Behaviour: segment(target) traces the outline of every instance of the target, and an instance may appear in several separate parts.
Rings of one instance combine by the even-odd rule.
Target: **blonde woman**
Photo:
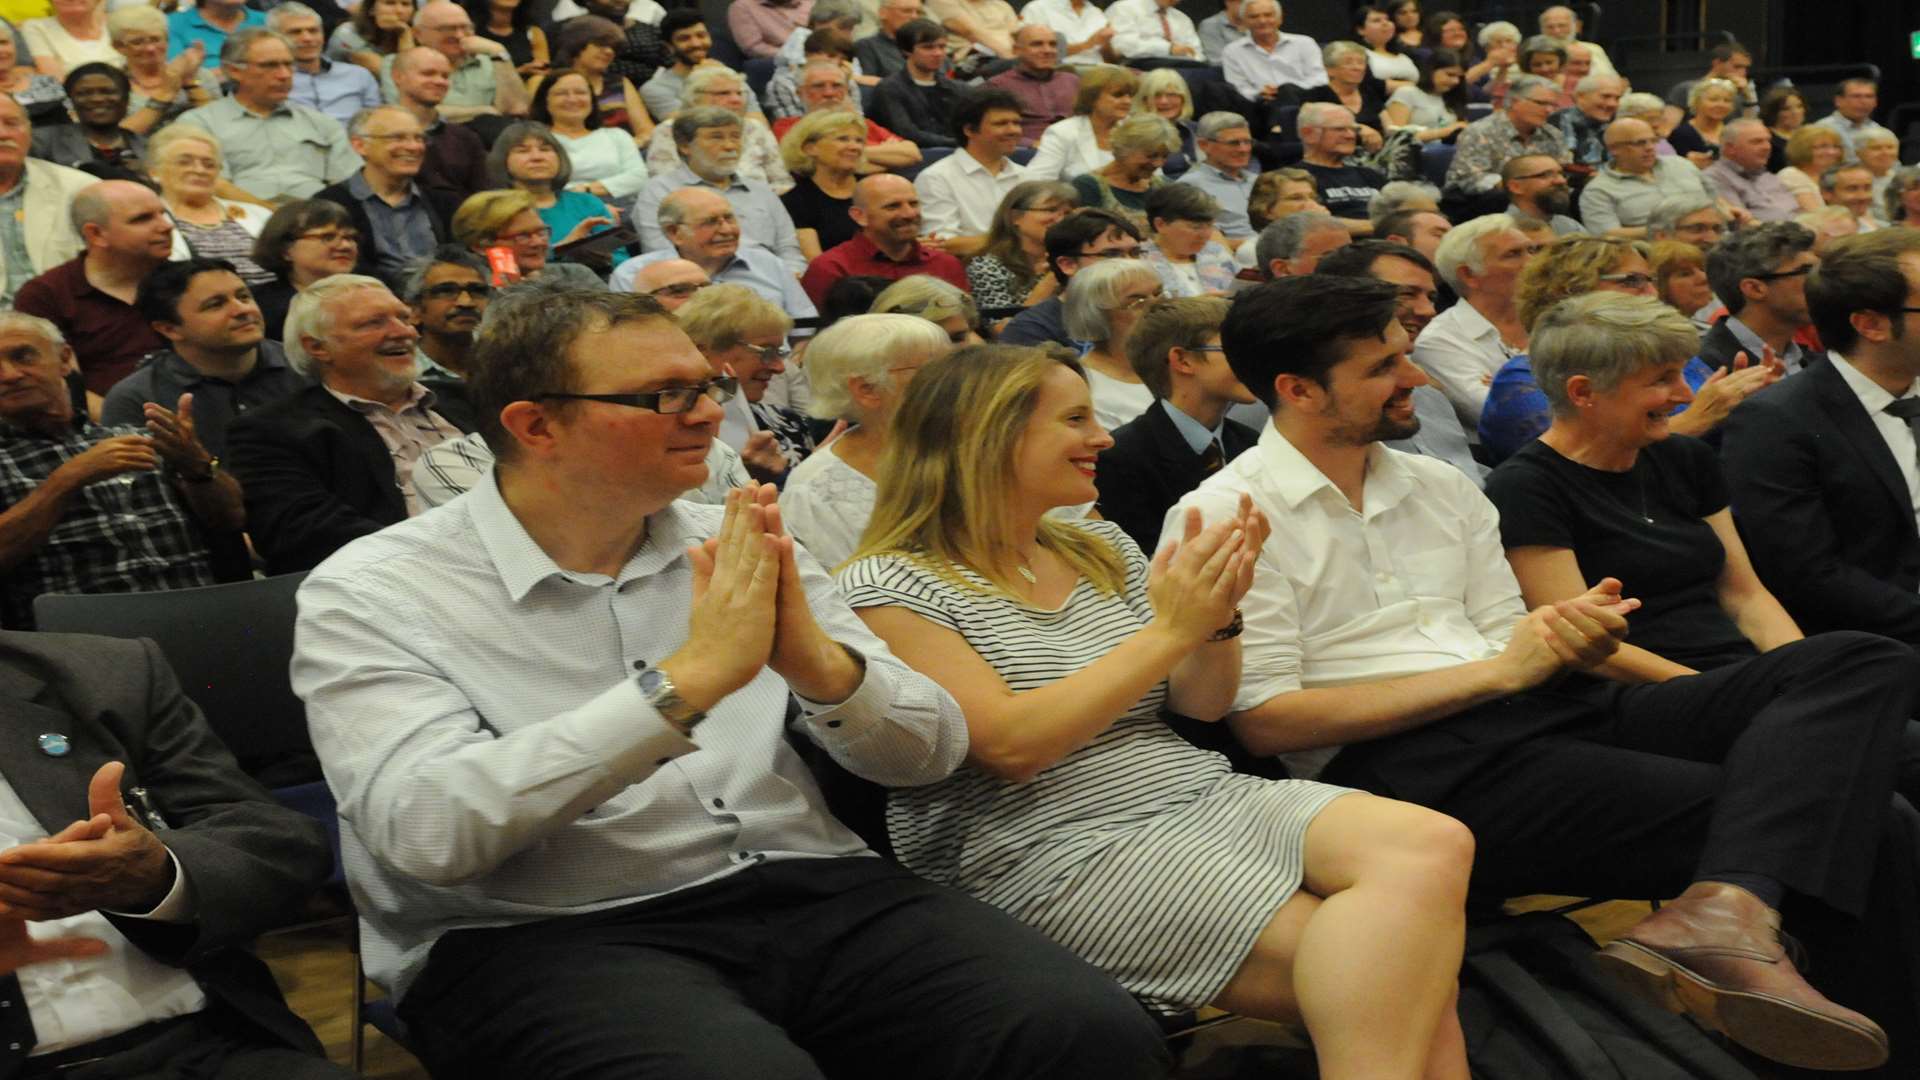
[[[99,62],[119,66],[125,61],[115,50],[108,33],[105,0],[51,0],[52,14],[48,17],[27,20],[20,25],[21,35],[40,73],[62,80],[68,71],[84,63]]]
[[[1141,79],[1128,69],[1103,64],[1082,72],[1072,115],[1045,128],[1025,173],[1036,180],[1068,180],[1111,163],[1110,134],[1133,110]]]
[[[457,209],[449,225],[455,241],[487,259],[490,249],[501,248],[512,256],[513,270],[502,270],[496,265],[493,271],[496,287],[535,278],[586,288],[604,289],[605,283],[591,270],[579,264],[548,262],[555,237],[539,213],[534,196],[524,189],[479,192],[467,198]],[[592,220],[582,222],[562,243],[588,234],[596,223]]]
[[[1185,78],[1177,69],[1159,68],[1141,75],[1132,110],[1133,115],[1145,114],[1158,116],[1172,124],[1181,133],[1182,143],[1181,153],[1190,161],[1198,160],[1195,145],[1195,114],[1191,90]]]
[[[169,29],[166,19],[156,8],[141,5],[121,8],[108,15],[107,31],[111,44],[123,61],[131,88],[128,113],[120,126],[137,134],[147,135],[166,126],[187,110],[211,102],[219,93],[216,77],[204,71],[206,60],[204,49],[194,43],[169,62]]]
[[[1178,131],[1171,123],[1157,116],[1133,115],[1115,126],[1109,140],[1113,160],[1096,170],[1074,177],[1072,183],[1083,206],[1119,210],[1144,226],[1145,197],[1148,192],[1168,182],[1160,169],[1181,146]]]
[[[714,64],[697,67],[687,75],[682,90],[682,108],[709,105],[727,109],[742,118],[742,148],[736,175],[743,179],[766,183],[779,195],[794,187],[794,179],[783,163],[779,142],[758,110],[749,108],[749,96],[744,77],[728,68]],[[675,171],[682,163],[672,132],[672,123],[658,123],[648,141],[645,157],[649,173],[656,176]]]
[[[1820,190],[1819,177],[1844,159],[1846,145],[1837,131],[1817,125],[1803,125],[1788,138],[1785,153],[1788,166],[1775,173],[1792,194],[1803,211],[1817,211],[1826,205]]]
[[[1730,80],[1708,77],[1697,82],[1688,93],[1688,119],[1677,125],[1667,139],[1677,153],[1684,155],[1698,168],[1705,168],[1718,158],[1724,125],[1734,112],[1738,99],[1738,90]]]
[[[794,122],[780,141],[782,161],[794,178],[794,187],[780,198],[793,222],[802,254],[809,260],[855,236],[859,229],[848,214],[866,144],[867,122],[852,112],[828,111],[809,114]]]
[[[875,297],[870,309],[874,314],[889,313],[910,315],[937,325],[953,346],[961,346],[980,343],[978,308],[973,297],[946,281],[923,273],[902,278],[886,288]]]
[[[785,375],[792,352],[787,342],[794,321],[786,312],[744,285],[718,284],[700,290],[674,313],[676,320],[717,373],[730,373],[740,381],[740,396],[729,407],[719,435],[738,450],[752,477],[765,482],[783,485],[790,471],[816,449],[811,427],[800,410],[769,399],[769,389],[776,377]]]
[[[928,320],[903,313],[857,315],[841,320],[813,338],[805,353],[811,397],[806,411],[817,420],[837,421],[848,425],[844,433],[828,441],[792,470],[779,498],[783,527],[825,566],[834,567],[852,556],[874,507],[880,463],[889,442],[893,416],[916,373],[953,350],[946,332]]]
[[[1093,463],[1112,440],[1093,418],[1088,386],[1075,366],[1035,349],[990,346],[963,350],[922,370],[908,388],[879,467],[878,497],[858,554],[838,575],[849,604],[899,658],[942,685],[962,707],[970,739],[966,764],[942,782],[892,791],[886,816],[897,859],[917,873],[1007,910],[1110,974],[1154,1013],[1175,1014],[1210,1004],[1271,1020],[1304,1021],[1326,1080],[1465,1080],[1464,1043],[1452,1010],[1472,841],[1463,825],[1424,809],[1312,782],[1263,780],[1233,772],[1224,758],[1189,744],[1161,719],[1161,710],[1213,722],[1230,708],[1241,670],[1238,611],[1268,524],[1250,503],[1208,530],[1194,517],[1178,525],[1151,561],[1113,522],[1061,519],[1048,512],[1094,498]]]
[[[275,273],[253,260],[253,247],[273,212],[263,206],[220,199],[214,194],[223,165],[223,149],[217,137],[200,127],[174,124],[158,131],[147,144],[146,162],[174,224],[173,259],[195,257],[228,259],[248,285],[258,287],[274,280]]]

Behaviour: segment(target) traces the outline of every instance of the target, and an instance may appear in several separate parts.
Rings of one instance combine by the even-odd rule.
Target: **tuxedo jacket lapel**
[[[1905,522],[1905,532],[1911,535],[1914,529],[1914,510],[1904,475],[1883,437],[1857,396],[1831,363],[1819,363],[1804,371],[1797,377],[1815,380],[1820,391],[1819,400],[1835,428],[1860,457],[1870,473],[1878,479],[1896,506],[1902,509],[1901,520]]]

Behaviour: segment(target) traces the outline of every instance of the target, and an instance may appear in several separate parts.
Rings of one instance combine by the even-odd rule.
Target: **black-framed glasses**
[[[544,393],[535,396],[533,400],[574,400],[599,402],[649,410],[664,415],[682,414],[691,411],[702,397],[721,405],[738,395],[738,379],[731,376],[719,376],[698,385],[666,388],[658,391],[617,394]]]
[[[1561,170],[1557,168],[1549,170],[1511,177],[1512,181],[1524,181],[1538,179],[1565,179],[1567,175]]]
[[[423,291],[424,298],[435,300],[452,300],[463,294],[469,294],[478,299],[488,299],[494,291],[490,284],[483,282],[443,282],[426,287]]]
[[[1752,275],[1756,280],[1771,281],[1806,276],[1814,269],[1813,263],[1791,270],[1778,271]]]
[[[343,243],[359,244],[361,235],[355,230],[322,229],[295,235],[296,240],[314,240],[326,246],[332,246]]]

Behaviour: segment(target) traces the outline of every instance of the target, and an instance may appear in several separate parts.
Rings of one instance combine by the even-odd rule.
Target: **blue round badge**
[[[55,757],[65,756],[70,750],[70,742],[65,735],[57,733],[46,733],[40,735],[37,740],[39,747],[45,754]]]

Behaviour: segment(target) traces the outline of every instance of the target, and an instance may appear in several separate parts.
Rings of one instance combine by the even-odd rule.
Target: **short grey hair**
[[[1723,127],[1723,140],[1737,137],[1743,131],[1752,128],[1770,132],[1764,121],[1754,117],[1737,117],[1726,122]]]
[[[729,68],[716,65],[703,65],[686,75],[680,99],[683,107],[695,105],[699,95],[708,91],[715,84],[722,82],[736,83],[745,91],[747,85],[743,75]]]
[[[1431,203],[1437,213],[1441,193],[1437,187],[1423,181],[1395,180],[1384,184],[1368,201],[1368,217],[1370,221],[1376,223],[1393,213],[1406,208],[1416,200],[1425,200]]]
[[[302,339],[309,336],[324,340],[332,327],[331,301],[354,290],[377,288],[384,292],[390,292],[385,282],[371,276],[350,273],[332,275],[315,282],[296,295],[290,303],[283,330],[283,349],[290,367],[302,375],[313,375],[313,360]]]
[[[674,115],[672,122],[672,136],[677,146],[690,145],[695,139],[699,131],[710,128],[731,127],[744,128],[743,117],[729,110],[718,106],[689,106],[682,109]]]
[[[1885,188],[1883,198],[1886,220],[1891,223],[1903,222],[1906,217],[1903,195],[1907,190],[1920,185],[1920,166],[1904,165],[1892,170]]]
[[[1616,119],[1637,119],[1649,115],[1660,115],[1666,107],[1666,102],[1658,94],[1641,91],[1626,94],[1621,100],[1616,110]]]
[[[1163,151],[1170,155],[1181,150],[1181,139],[1178,129],[1169,121],[1157,115],[1136,113],[1128,116],[1112,128],[1109,137],[1109,149],[1116,156],[1127,153]]]
[[[1539,89],[1550,89],[1557,95],[1560,91],[1559,86],[1547,79],[1529,74],[1523,74],[1511,80],[1506,91],[1505,102],[1509,104],[1518,97],[1522,97]]]
[[[1483,26],[1477,36],[1477,42],[1482,49],[1488,48],[1497,40],[1506,40],[1518,45],[1522,38],[1521,30],[1513,23],[1503,20],[1496,20]]]
[[[298,0],[285,0],[269,10],[266,15],[266,25],[271,29],[279,31],[281,23],[288,19],[303,19],[310,18],[325,23],[316,10]]]
[[[25,333],[37,336],[57,350],[68,343],[57,325],[46,319],[15,310],[0,311],[0,333]]]
[[[1816,241],[1815,234],[1804,226],[1790,222],[1770,222],[1752,225],[1733,234],[1707,252],[1705,265],[1710,287],[1731,314],[1738,315],[1747,302],[1739,284],[1745,279],[1762,277],[1776,271],[1788,258],[1813,249]]]
[[[1836,188],[1838,176],[1843,173],[1856,170],[1866,172],[1871,176],[1871,169],[1857,161],[1843,162],[1833,165],[1823,172],[1819,178],[1820,189],[1824,192],[1831,192]]]
[[[1624,79],[1616,75],[1601,73],[1590,73],[1577,81],[1574,87],[1574,92],[1578,95],[1590,93],[1599,90],[1608,85],[1613,85],[1624,88],[1626,84]]]
[[[1102,342],[1112,339],[1113,330],[1109,312],[1118,302],[1125,283],[1138,280],[1160,281],[1151,266],[1137,259],[1108,259],[1081,270],[1070,278],[1062,298],[1065,328],[1070,338],[1083,341]]]
[[[1892,132],[1883,128],[1876,128],[1854,136],[1854,146],[1856,151],[1863,146],[1879,144],[1890,144],[1896,147],[1900,146],[1900,138]]]
[[[1309,102],[1301,106],[1296,116],[1296,128],[1312,127],[1317,128],[1323,127],[1327,120],[1337,115],[1344,115],[1350,118],[1354,115],[1346,106],[1337,102]]]
[[[942,279],[926,274],[915,274],[899,279],[876,295],[870,307],[870,313],[894,313],[917,317],[933,324],[954,317],[964,318],[970,327],[976,327],[979,321],[977,305],[970,294]]]
[[[930,359],[938,359],[952,349],[947,333],[932,321],[902,312],[855,315],[838,321],[813,338],[806,350],[806,370],[812,395],[806,407],[810,416],[824,420],[860,421],[847,381],[858,378],[882,392],[894,390],[896,383],[890,369],[923,353]]]
[[[1275,259],[1292,259],[1298,256],[1311,236],[1324,231],[1346,231],[1346,227],[1330,214],[1315,212],[1297,212],[1270,222],[1260,233],[1255,244],[1256,263],[1264,275]]]
[[[1517,230],[1514,219],[1503,212],[1475,218],[1456,226],[1446,234],[1435,251],[1434,262],[1443,280],[1458,293],[1463,291],[1459,272],[1463,266],[1477,274],[1485,271],[1485,255],[1482,244],[1484,239],[1500,232]]]
[[[434,268],[445,265],[457,266],[477,273],[484,281],[489,275],[489,268],[486,262],[470,250],[457,244],[441,244],[428,254],[412,260],[405,265],[399,298],[409,304],[416,304],[423,298],[427,277]]]
[[[1356,42],[1345,40],[1334,40],[1323,47],[1323,64],[1330,67],[1342,61],[1350,55],[1357,55],[1363,57],[1367,55],[1365,47]]]
[[[1592,292],[1560,301],[1536,319],[1529,338],[1529,353],[1537,383],[1556,416],[1571,416],[1573,408],[1567,394],[1567,382],[1575,375],[1585,375],[1600,392],[1610,391],[1631,374],[1655,365],[1682,362],[1698,353],[1700,335],[1687,317],[1658,298],[1609,292]]]
[[[1727,223],[1726,215],[1720,209],[1716,200],[1696,193],[1664,196],[1651,210],[1646,225],[1648,239],[1655,240],[1671,236],[1681,219],[1704,210],[1713,210],[1720,219],[1723,225]]]
[[[345,127],[349,138],[365,138],[367,128],[375,117],[383,112],[394,112],[412,118],[413,114],[402,106],[391,104],[382,104],[361,109],[356,112]]]
[[[1227,111],[1216,111],[1205,114],[1198,119],[1195,129],[1196,138],[1216,142],[1226,131],[1242,128],[1251,130],[1250,122],[1241,114]]]
[[[117,43],[129,32],[140,30],[170,38],[170,30],[165,15],[150,5],[141,4],[118,8],[109,14],[107,20],[107,30],[110,43]]]
[[[1706,93],[1716,91],[1724,92],[1730,95],[1737,105],[1739,97],[1738,89],[1730,80],[1716,77],[1709,77],[1698,80],[1689,90],[1687,97],[1687,107],[1690,113],[1696,109],[1700,100]]]
[[[219,62],[224,66],[240,68],[245,66],[246,58],[253,45],[262,40],[270,39],[278,41],[292,51],[292,42],[285,35],[263,26],[240,28],[229,35],[219,51]]]
[[[662,198],[656,214],[656,222],[663,231],[685,224],[690,216],[682,196],[689,192],[708,191],[712,190],[704,187],[677,188]]]

